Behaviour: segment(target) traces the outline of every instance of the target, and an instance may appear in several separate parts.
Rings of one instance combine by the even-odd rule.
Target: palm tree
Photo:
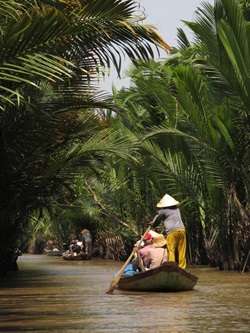
[[[249,243],[248,231],[249,225],[249,161],[249,98],[248,94],[249,88],[249,57],[250,53],[249,34],[247,27],[248,14],[245,10],[245,17],[238,2],[224,0],[215,2],[214,9],[207,4],[204,12],[197,11],[197,23],[189,24],[190,28],[194,31],[199,49],[195,62],[195,67],[200,68],[202,73],[206,78],[206,84],[210,93],[208,98],[214,102],[213,112],[209,115],[211,120],[210,131],[218,162],[217,167],[223,192],[221,206],[224,211],[224,216],[222,224],[221,242],[230,268],[239,267],[248,253]]]
[[[195,245],[197,254],[204,247],[211,261],[225,261],[230,268],[239,268],[248,252],[249,240],[248,232],[249,226],[249,109],[248,86],[249,68],[249,37],[246,21],[236,1],[215,1],[215,7],[205,3],[203,9],[198,9],[196,22],[185,22],[194,31],[195,43],[191,45],[182,30],[179,30],[179,48],[172,52],[172,57],[166,61],[166,65],[158,64],[141,66],[132,73],[136,87],[130,90],[125,98],[126,106],[135,106],[125,119],[138,119],[133,123],[142,138],[141,145],[147,165],[161,180],[161,184],[158,188],[162,196],[167,191],[185,204],[183,208],[184,216],[188,230],[190,243]],[[147,127],[146,132],[141,125],[143,120]],[[212,243],[215,248],[211,251]]]
[[[152,27],[142,25],[143,15],[134,16],[137,5],[134,1],[107,0],[85,1],[22,0],[18,2],[10,0],[0,0],[0,21],[1,25],[0,38],[0,99],[1,103],[0,124],[1,176],[0,243],[2,247],[15,246],[18,238],[28,223],[31,212],[50,206],[52,201],[59,197],[64,188],[70,188],[69,184],[82,167],[93,169],[95,163],[103,159],[106,153],[119,154],[122,158],[130,156],[127,142],[110,132],[93,110],[102,107],[113,109],[113,105],[107,101],[105,96],[96,89],[98,75],[102,75],[102,68],[113,62],[119,73],[123,52],[133,60],[140,59],[146,60],[153,56],[153,47],[162,47],[168,50],[168,46]]]
[[[59,82],[77,76],[81,78],[81,84],[86,83],[86,78],[93,78],[93,74],[102,73],[102,66],[109,66],[112,60],[119,74],[121,65],[122,53],[127,54],[132,60],[139,59],[147,60],[153,56],[152,44],[154,44],[169,50],[168,46],[152,27],[140,24],[143,19],[143,15],[133,16],[138,5],[133,1],[109,0],[104,2],[99,0],[94,2],[82,0],[74,1],[65,1],[41,0],[35,1],[23,0],[17,3],[11,0],[1,0],[0,4],[1,12],[1,55],[0,59],[1,67],[1,103],[10,104],[20,104],[25,96],[22,87],[38,87],[37,81],[45,79],[51,82]]]

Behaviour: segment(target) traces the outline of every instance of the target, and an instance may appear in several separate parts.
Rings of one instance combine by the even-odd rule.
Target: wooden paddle
[[[249,257],[250,254],[250,250],[249,250],[246,260],[241,273],[243,274],[245,270]]]
[[[112,280],[109,288],[106,292],[106,294],[110,294],[113,292],[117,285],[126,267],[129,263],[133,257],[136,252],[137,252],[139,248],[141,243],[145,237],[148,232],[150,231],[151,227],[150,225],[144,234],[141,238],[140,240],[134,248],[131,254],[120,270],[117,274]],[[158,215],[156,215],[153,221],[155,221],[155,220]]]
[[[141,271],[145,271],[145,268],[142,261],[139,251],[139,248],[137,251],[137,256],[139,264],[139,268],[140,266]]]

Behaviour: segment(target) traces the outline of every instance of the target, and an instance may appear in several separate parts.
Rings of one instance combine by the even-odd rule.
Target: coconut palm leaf
[[[27,1],[23,0],[19,15],[14,17],[10,14],[2,32],[0,42],[1,53],[0,58],[0,89],[4,91],[0,96],[4,101],[12,103],[18,98],[22,97],[22,91],[20,84],[24,83],[37,86],[36,81],[44,78],[51,81],[62,80],[75,75],[75,67],[79,68],[82,78],[89,79],[93,73],[99,72],[103,66],[110,66],[110,60],[114,63],[119,72],[121,61],[120,49],[132,59],[140,58],[145,60],[153,56],[152,43],[168,50],[168,46],[161,38],[153,27],[140,25],[141,16],[133,16],[136,7],[133,1],[119,1],[115,0],[99,1],[81,1],[71,2],[59,1],[55,2],[47,1]],[[1,1],[0,6],[7,7]]]

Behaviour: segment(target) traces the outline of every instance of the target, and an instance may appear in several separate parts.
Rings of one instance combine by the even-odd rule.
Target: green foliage
[[[107,124],[101,119],[96,111],[101,108],[113,110],[114,106],[103,93],[97,90],[97,80],[113,62],[119,74],[123,52],[133,60],[137,58],[147,61],[153,54],[153,49],[159,47],[169,49],[153,27],[140,24],[144,16],[134,14],[138,5],[133,1],[109,0],[105,1],[67,0],[26,0],[12,1],[0,0],[0,146],[1,156],[0,169],[1,173],[0,186],[0,245],[14,246],[32,219],[38,224],[41,210],[55,214],[54,208],[57,203],[71,205],[75,190],[72,184],[78,175],[87,174],[103,168],[103,161],[106,154],[116,155],[126,159],[129,157],[129,142],[107,129]],[[69,209],[66,215],[70,218]],[[48,222],[54,221],[53,216]],[[41,225],[46,220],[42,218]]]
[[[194,33],[194,45],[189,42],[183,32],[179,30],[180,48],[173,50],[170,58],[166,60],[165,65],[152,63],[138,65],[130,74],[135,86],[127,91],[117,95],[116,99],[126,110],[125,124],[138,134],[138,146],[141,150],[140,160],[145,162],[146,173],[150,179],[154,179],[154,194],[159,197],[167,193],[177,198],[180,202],[191,245],[200,256],[200,262],[205,248],[209,260],[228,261],[228,268],[239,267],[243,259],[240,254],[240,248],[246,248],[248,243],[249,215],[248,199],[249,195],[249,98],[249,35],[248,26],[237,3],[227,0],[215,1],[215,8],[208,4],[197,10],[195,22],[184,22]],[[221,252],[215,259],[214,254],[219,248]],[[230,243],[230,251],[226,242]],[[228,258],[234,258],[234,263]]]
[[[250,42],[247,0],[240,7],[238,1],[216,0],[214,7],[205,3],[195,12],[195,22],[184,22],[194,33],[194,44],[189,41],[182,29],[178,31],[179,47],[172,50],[170,57],[161,62],[148,61],[153,54],[151,42],[168,50],[168,47],[151,27],[140,25],[141,16],[134,16],[135,1],[20,1],[0,1],[1,39],[0,97],[3,109],[0,115],[1,183],[0,199],[3,203],[0,212],[1,241],[15,243],[20,232],[30,225],[39,234],[40,230],[47,231],[48,238],[55,232],[67,238],[71,232],[79,232],[82,227],[87,227],[99,237],[121,235],[127,247],[142,233],[155,214],[156,203],[166,192],[180,201],[183,219],[187,228],[190,262],[218,264],[225,261],[230,269],[241,266],[249,241],[249,138],[249,76]],[[96,79],[113,61],[119,74],[122,53],[128,54],[135,63],[129,74],[134,86],[114,93],[113,100],[96,90]]]

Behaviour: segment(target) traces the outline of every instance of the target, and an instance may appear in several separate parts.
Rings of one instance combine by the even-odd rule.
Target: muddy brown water
[[[174,293],[160,293],[128,292],[115,289],[112,295],[105,294],[109,287],[113,274],[121,268],[124,263],[95,259],[78,262],[66,262],[60,257],[50,257],[43,255],[24,255],[18,258],[19,272],[10,272],[4,277],[0,277],[0,332],[9,332],[64,333],[71,332],[78,333],[82,332],[103,333],[174,333],[213,332],[218,333],[241,332],[250,333],[250,273],[224,272],[208,267],[186,269],[200,278],[193,291]]]

